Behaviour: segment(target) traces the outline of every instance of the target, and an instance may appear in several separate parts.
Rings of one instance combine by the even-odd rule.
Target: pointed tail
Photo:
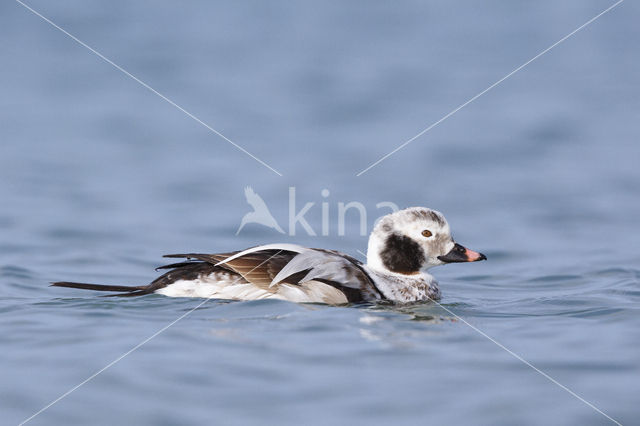
[[[113,296],[134,296],[148,294],[149,292],[146,288],[146,286],[131,286],[109,285],[69,282],[52,282],[50,286],[73,288],[100,291],[108,291],[119,292]]]

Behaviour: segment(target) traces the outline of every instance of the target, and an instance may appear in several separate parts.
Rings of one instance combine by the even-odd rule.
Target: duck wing
[[[295,277],[302,283],[313,281],[318,281],[329,284],[343,291],[350,301],[372,301],[385,299],[384,295],[379,291],[370,275],[365,270],[362,263],[354,258],[338,251],[322,249],[310,249],[292,258],[285,267],[280,270],[270,285],[273,286]]]
[[[270,244],[237,252],[214,254],[203,254],[195,253],[167,255],[164,257],[193,259],[239,275],[247,281],[262,289],[275,293],[281,285],[300,286],[306,290],[313,289],[313,282],[329,285],[341,291],[349,302],[358,302],[385,299],[371,278],[364,269],[362,263],[352,257],[336,251],[321,249],[312,249],[290,244]],[[182,268],[195,262],[182,262],[165,266]]]
[[[236,257],[231,260],[227,260],[241,252],[236,252],[213,254],[206,254],[194,253],[165,255],[164,257],[173,258],[183,258],[196,260],[167,265],[160,268],[171,268],[176,267],[180,268],[195,263],[206,263],[214,270],[224,270],[240,276],[245,280],[255,285],[260,288],[267,290],[272,280],[277,274],[297,253],[281,250],[267,249],[252,252]]]

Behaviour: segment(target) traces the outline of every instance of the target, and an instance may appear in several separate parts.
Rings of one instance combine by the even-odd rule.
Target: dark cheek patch
[[[418,272],[425,260],[424,252],[420,245],[409,237],[396,234],[391,234],[385,241],[384,248],[381,250],[380,255],[383,263],[386,268],[393,272],[405,274],[414,274]]]

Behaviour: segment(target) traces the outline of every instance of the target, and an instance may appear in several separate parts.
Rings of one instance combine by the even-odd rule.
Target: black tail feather
[[[52,282],[50,286],[73,288],[90,290],[101,291],[112,291],[126,293],[122,295],[139,295],[146,294],[145,290],[147,286],[130,286],[108,285],[93,284],[87,283],[65,282]]]
[[[185,261],[187,262],[182,262],[176,263],[160,266],[154,269],[157,271],[164,269],[173,269],[185,266],[187,266],[200,263],[202,262],[192,261]]]

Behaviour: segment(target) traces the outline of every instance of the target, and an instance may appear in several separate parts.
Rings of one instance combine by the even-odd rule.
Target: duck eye
[[[426,237],[431,237],[433,235],[431,231],[429,230],[423,230],[422,233],[423,236]]]

